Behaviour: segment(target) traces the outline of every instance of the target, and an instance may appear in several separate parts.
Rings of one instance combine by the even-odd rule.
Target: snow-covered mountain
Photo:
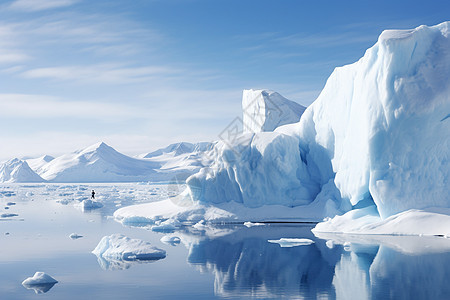
[[[157,163],[141,160],[129,157],[118,152],[111,147],[102,142],[81,150],[55,158],[48,163],[41,167],[39,174],[46,180],[54,182],[117,182],[122,181],[126,182],[135,181],[146,181],[154,179],[158,173],[160,165]],[[167,174],[161,174],[162,180],[169,180]]]
[[[54,158],[47,155],[37,158],[24,161],[16,159],[1,164],[0,182],[40,182],[44,181],[55,182],[129,182],[150,181],[154,182],[183,180],[195,173],[210,161],[205,162],[202,154],[212,147],[212,143],[181,143],[173,144],[165,148],[140,156],[145,158],[133,158],[120,153],[103,142],[99,142],[84,149],[80,150]]]
[[[306,107],[285,98],[276,92],[268,90],[251,90],[243,90],[242,104],[243,114],[244,132],[249,133],[272,131],[278,127],[284,125],[298,122]]]
[[[15,158],[0,164],[0,182],[6,182],[10,183],[17,182],[44,182],[44,179],[34,172],[29,166],[26,161],[21,160],[17,158]]]
[[[450,109],[450,21],[433,27],[421,26],[412,30],[389,30],[383,32],[374,46],[356,63],[335,69],[317,100],[305,111],[298,123],[279,127],[272,133],[258,133],[254,135],[244,135],[232,142],[219,142],[214,149],[214,164],[188,179],[189,188],[194,200],[206,203],[237,202],[249,207],[258,207],[268,204],[295,206],[323,201],[328,209],[344,212],[353,207],[375,205],[380,217],[385,218],[409,209],[423,209],[431,207],[450,208],[450,167],[449,162],[450,124],[448,116]]]
[[[45,165],[54,159],[54,157],[47,155],[45,155],[40,157],[32,159],[27,159],[26,161],[32,170],[36,172],[36,173],[40,173],[40,169]]]
[[[194,143],[182,142],[171,144],[167,147],[148,153],[137,156],[140,158],[154,158],[160,156],[160,157],[164,155],[169,156],[173,156],[171,157],[178,156],[184,154],[189,154],[194,152],[198,152],[210,150],[212,147],[212,143],[208,142],[203,142],[192,144]]]

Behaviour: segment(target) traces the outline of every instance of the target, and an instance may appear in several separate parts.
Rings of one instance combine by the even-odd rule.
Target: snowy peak
[[[141,158],[152,158],[164,155],[168,155],[177,156],[184,154],[195,152],[200,152],[209,150],[212,146],[212,143],[208,142],[201,142],[193,144],[186,142],[181,142],[172,144],[164,148],[145,154],[138,156]]]
[[[45,179],[57,182],[105,182],[110,181],[114,182],[121,181],[141,181],[148,180],[155,173],[155,169],[159,167],[158,164],[129,157],[120,153],[113,148],[102,142],[100,142],[78,151],[58,157],[53,160],[41,168],[40,175]]]
[[[6,182],[10,183],[17,182],[43,182],[44,180],[30,168],[26,161],[21,160],[17,158],[14,158],[4,163],[0,164],[0,182]]]
[[[53,160],[54,158],[54,157],[47,155],[45,155],[40,157],[32,159],[27,159],[26,161],[32,170],[36,172],[37,173],[39,173],[41,168],[46,164]]]
[[[244,133],[252,133],[268,131],[273,131],[278,127],[284,125],[298,122],[306,108],[295,102],[289,100],[280,95],[279,93],[268,90],[244,90],[242,100]]]

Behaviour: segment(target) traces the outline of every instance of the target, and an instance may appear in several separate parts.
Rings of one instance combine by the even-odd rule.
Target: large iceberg
[[[239,202],[251,207],[257,207],[268,204],[282,204],[288,206],[304,205],[324,197],[334,200],[344,210],[349,208],[349,202],[355,207],[375,204],[381,217],[385,218],[409,209],[422,209],[430,207],[450,207],[449,160],[450,114],[450,56],[449,21],[432,27],[422,26],[412,30],[388,30],[383,32],[374,46],[367,50],[364,56],[356,63],[335,69],[317,100],[305,111],[298,123],[277,128],[274,133],[259,133],[238,137],[234,143],[226,142],[218,143],[214,150],[216,163],[189,178],[187,182],[194,200],[206,203]],[[340,192],[323,195],[326,190],[333,191],[335,187]]]

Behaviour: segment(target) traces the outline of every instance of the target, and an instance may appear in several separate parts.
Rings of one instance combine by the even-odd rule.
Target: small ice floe
[[[7,202],[6,205],[8,206],[12,206],[17,204],[14,202]]]
[[[84,200],[79,204],[83,211],[84,210],[91,210],[103,207],[103,204],[94,200]]]
[[[179,237],[175,236],[164,235],[160,240],[162,242],[166,244],[174,246],[180,243],[181,241],[181,239]]]
[[[97,246],[97,247],[91,252],[97,256],[100,266],[104,269],[110,270],[117,269],[125,269],[130,267],[132,262],[144,262],[155,261],[166,257],[166,251],[153,246],[148,242],[143,241],[139,239],[132,239],[120,234],[111,234],[113,235],[103,237]]]
[[[198,230],[203,230],[207,227],[206,225],[206,221],[204,220],[200,220],[200,221],[193,225],[192,227]]]
[[[40,294],[48,292],[58,281],[49,275],[43,272],[36,272],[33,277],[30,277],[26,279],[22,282],[22,284],[25,288],[34,290],[36,294]]]
[[[251,227],[258,226],[264,226],[267,224],[255,222],[244,222],[244,224],[243,225],[249,228]]]
[[[165,221],[155,225],[151,227],[152,231],[159,232],[172,232],[176,230],[181,227],[181,223],[177,220],[175,219],[169,219]]]
[[[76,240],[74,239],[78,239],[84,237],[81,235],[76,234],[78,233],[71,233],[69,236],[70,238]]]
[[[273,243],[277,243],[281,246],[279,247],[288,247],[303,246],[310,245],[314,243],[312,240],[304,238],[282,238],[278,240],[268,240],[268,242]]]

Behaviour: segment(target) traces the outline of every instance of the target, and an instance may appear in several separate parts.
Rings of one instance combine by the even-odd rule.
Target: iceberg
[[[137,239],[132,239],[120,234],[111,234],[113,235],[103,237],[92,253],[97,256],[100,266],[105,269],[124,269],[129,267],[132,262],[140,262],[155,261],[166,257],[166,251],[152,246],[150,243]]]
[[[181,241],[181,239],[179,237],[175,236],[164,235],[160,240],[162,243],[174,246],[180,243]]]
[[[187,190],[177,198],[118,210],[115,214],[117,220],[145,219],[149,221],[172,218],[182,221],[249,221],[253,222],[281,220],[324,222],[317,225],[315,232],[338,232],[384,234],[419,234],[448,235],[446,224],[450,223],[450,185],[448,181],[450,174],[449,156],[450,152],[450,83],[450,21],[434,26],[422,26],[409,30],[386,30],[358,62],[334,69],[319,97],[302,113],[299,122],[279,126],[282,122],[262,117],[267,99],[272,99],[268,91],[244,91],[243,107],[252,107],[251,113],[243,112],[244,133],[217,142],[208,154],[211,163],[186,180]],[[405,226],[401,224],[414,224],[415,219],[425,226]],[[266,129],[262,124],[273,124]]]
[[[320,201],[333,202],[339,215],[354,208],[361,208],[373,205],[378,215],[383,219],[411,209],[449,208],[450,183],[449,151],[450,131],[447,115],[450,110],[450,54],[449,21],[432,27],[421,26],[411,30],[388,30],[383,32],[374,46],[367,50],[364,56],[356,63],[335,69],[318,98],[302,115],[299,122],[278,127],[275,131],[241,135],[232,141],[221,141],[214,146],[214,163],[186,180],[193,201],[215,205],[228,202],[242,203],[245,207],[260,207],[267,205],[303,206]]]
[[[43,272],[36,272],[33,277],[29,277],[22,282],[22,284],[25,288],[34,290],[36,294],[40,294],[48,292],[58,281],[49,275]]]

